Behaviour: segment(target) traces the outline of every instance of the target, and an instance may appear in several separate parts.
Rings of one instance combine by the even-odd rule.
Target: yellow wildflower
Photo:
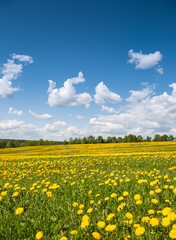
[[[37,232],[36,236],[35,236],[37,240],[41,239],[43,237],[43,233],[44,232],[40,231],[38,232]]]

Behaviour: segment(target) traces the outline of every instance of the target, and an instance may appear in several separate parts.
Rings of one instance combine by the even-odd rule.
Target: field
[[[20,239],[27,240],[31,239],[54,240],[79,239],[77,240],[96,239],[110,239],[114,240],[123,239],[151,239],[153,240],[176,239],[176,142],[153,142],[151,143],[100,144],[88,145],[45,146],[8,149],[0,150],[0,239],[13,240]]]

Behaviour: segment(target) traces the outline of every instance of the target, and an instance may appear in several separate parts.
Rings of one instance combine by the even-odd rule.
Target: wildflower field
[[[61,240],[74,239],[82,240],[89,239],[110,239],[114,240],[123,239],[152,239],[157,240],[172,239],[176,239],[176,142],[158,142],[144,143],[106,144],[82,145],[66,145],[30,147],[0,150],[0,239],[12,240],[27,240],[32,239],[53,240],[57,239]]]

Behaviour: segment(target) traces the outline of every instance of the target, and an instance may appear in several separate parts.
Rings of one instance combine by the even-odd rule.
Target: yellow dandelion
[[[16,209],[16,215],[19,215],[23,213],[24,212],[24,208],[20,207]]]
[[[73,230],[69,233],[72,235],[76,235],[77,234],[77,230]]]
[[[163,215],[166,216],[172,211],[172,209],[168,207],[167,207],[163,209],[162,212]]]
[[[118,195],[116,193],[112,193],[111,196],[111,198],[114,198]]]
[[[75,201],[72,205],[73,207],[77,207],[78,205],[77,201],[76,203]]]
[[[175,239],[176,239],[176,230],[174,229],[172,229],[169,233],[170,238]]]
[[[128,213],[125,214],[126,218],[131,219],[133,219],[133,215],[132,214],[128,212]]]
[[[91,208],[90,207],[87,211],[87,213],[92,213],[93,209]]]
[[[124,191],[123,194],[123,196],[128,196],[129,195],[128,191]]]
[[[116,225],[107,225],[105,229],[106,231],[111,232],[115,230],[116,229]]]
[[[135,233],[136,236],[139,236],[144,234],[145,232],[145,228],[140,226],[141,227],[136,228]]]
[[[99,221],[97,224],[98,228],[104,228],[106,224],[105,223],[104,221]]]
[[[92,235],[94,238],[98,240],[102,238],[101,237],[100,233],[96,232],[93,232]]]
[[[136,194],[134,197],[135,200],[140,200],[141,199],[141,195],[140,194]]]
[[[44,232],[40,231],[38,232],[37,232],[36,236],[35,236],[37,240],[41,239],[43,237],[43,233]]]
[[[156,218],[151,218],[150,220],[150,224],[153,228],[153,226],[157,226],[159,224],[159,220]]]
[[[150,209],[149,211],[148,209],[148,214],[154,214],[156,212],[152,209]]]
[[[163,218],[161,223],[162,225],[162,226],[166,227],[170,225],[170,219],[168,217],[164,217],[166,218]]]
[[[79,215],[83,213],[83,210],[81,209],[77,211],[78,216]]]
[[[158,200],[156,199],[152,199],[151,202],[155,204],[159,203],[158,202]]]

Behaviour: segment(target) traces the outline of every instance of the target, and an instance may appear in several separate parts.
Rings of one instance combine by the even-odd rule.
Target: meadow
[[[126,239],[151,239],[153,240],[176,239],[176,142],[145,142],[141,143],[131,143],[76,145],[66,145],[29,147],[8,149],[0,149],[0,239],[11,240],[28,240],[32,239],[53,240],[60,240],[75,239],[79,240],[94,239],[110,239],[115,240]]]

